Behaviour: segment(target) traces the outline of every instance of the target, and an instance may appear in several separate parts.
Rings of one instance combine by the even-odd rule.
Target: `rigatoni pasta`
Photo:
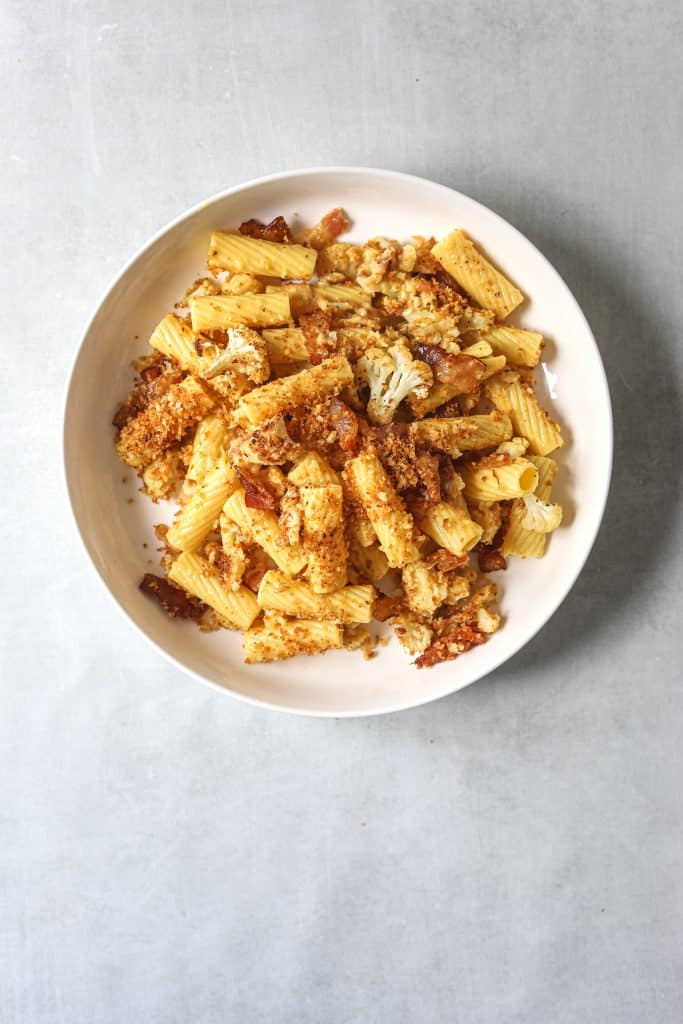
[[[167,577],[174,583],[213,609],[228,628],[247,630],[259,613],[259,605],[252,591],[246,587],[240,587],[236,590],[229,589],[224,585],[218,572],[211,566],[207,560],[195,554],[185,552],[172,562]]]
[[[346,583],[348,553],[344,526],[342,486],[336,483],[327,483],[320,485],[304,485],[298,488],[303,510],[303,543],[307,564],[307,577],[313,592],[324,594],[337,590]]]
[[[259,588],[257,597],[260,608],[281,613],[291,617],[318,620],[329,620],[341,623],[366,623],[372,620],[372,606],[375,593],[373,587],[368,585],[353,585],[343,586],[331,593],[316,593],[310,585],[302,580],[296,580],[284,573],[271,569],[264,576]]]
[[[284,660],[301,654],[312,655],[343,647],[344,635],[342,626],[335,622],[293,619],[267,612],[261,621],[256,623],[244,633],[243,644],[246,664],[253,664]]]
[[[401,567],[416,556],[413,519],[392,484],[379,458],[373,454],[358,455],[349,461],[344,472],[345,478],[365,511],[390,567]]]
[[[140,475],[144,491],[156,502],[178,495],[179,508],[171,525],[158,524],[164,576],[145,573],[140,588],[174,618],[198,620],[202,629],[243,630],[244,662],[255,664],[344,648],[372,656],[379,637],[369,625],[388,621],[402,648],[423,668],[454,658],[488,639],[500,627],[496,588],[485,574],[505,569],[508,557],[539,558],[562,520],[562,508],[550,495],[558,464],[547,456],[562,445],[561,430],[537,399],[532,372],[544,354],[543,334],[504,320],[524,301],[520,291],[459,227],[438,241],[417,236],[404,243],[382,237],[354,246],[337,240],[350,223],[338,208],[295,238],[282,216],[266,224],[248,219],[236,230],[214,230],[208,244],[207,271],[152,331],[149,354],[138,361],[136,386],[114,415],[117,454]]]
[[[162,319],[150,338],[150,345],[160,353],[176,363],[183,369],[191,373],[200,372],[202,366],[201,359],[196,347],[197,337],[188,322],[175,314],[169,314]]]
[[[249,507],[246,500],[246,492],[241,488],[237,488],[227,500],[223,507],[224,514],[235,523],[252,542],[258,544],[269,557],[285,572],[295,575],[302,571],[306,563],[306,558],[301,544],[287,544],[277,517],[272,511]]]
[[[317,365],[288,377],[267,383],[243,396],[238,407],[252,423],[258,423],[307,403],[336,394],[353,382],[353,373],[346,356],[333,356]]]
[[[256,327],[267,327],[286,324],[291,318],[289,299],[287,293],[268,294],[246,294],[233,295],[209,295],[190,298],[190,307],[193,330],[197,333],[222,331],[230,327],[241,325]]]
[[[451,455],[454,459],[458,459],[463,451],[474,451],[494,447],[512,437],[512,425],[508,416],[494,414],[456,417],[431,418],[418,421],[410,425],[410,430],[416,440]]]
[[[285,244],[247,237],[238,233],[214,232],[211,237],[208,256],[208,264],[220,270],[227,270],[236,273],[246,273],[268,277],[309,279],[313,276],[317,255],[315,251],[302,245]]]
[[[205,474],[188,501],[181,509],[176,520],[167,533],[167,542],[174,549],[191,552],[198,550],[204,540],[216,522],[229,495],[238,482],[234,469],[225,461],[220,461]]]
[[[536,332],[525,330],[507,325],[497,325],[484,334],[484,341],[489,344],[494,351],[503,355],[508,363],[528,367],[534,367],[539,363],[544,345],[544,339],[542,335]]]
[[[504,319],[518,306],[522,303],[524,297],[520,291],[478,251],[474,244],[461,229],[457,229],[432,248],[432,253],[448,273],[452,275],[461,287],[483,307],[491,310],[500,319]]]
[[[563,444],[560,428],[540,405],[533,390],[522,382],[517,374],[511,372],[489,382],[486,389],[488,395],[497,409],[509,416],[513,424],[515,433],[526,438],[533,453],[539,455],[547,455]]]
[[[424,532],[439,546],[454,555],[461,555],[471,550],[479,541],[483,532],[481,526],[471,519],[466,507],[458,507],[449,501],[439,501],[428,509],[421,520],[420,525]]]

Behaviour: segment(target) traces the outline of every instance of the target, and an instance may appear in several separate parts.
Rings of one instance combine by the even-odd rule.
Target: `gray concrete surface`
[[[683,1019],[683,695],[681,689],[681,285],[681,15],[678,3],[391,3],[62,3],[8,4],[2,6],[2,47],[3,400],[2,712],[0,716],[0,1016],[4,1024],[185,1024],[474,1022],[676,1024]],[[299,720],[247,707],[202,688],[165,664],[113,611],[77,547],[60,481],[58,424],[65,376],[81,326],[114,271],[155,230],[184,208],[223,187],[272,170],[328,163],[364,163],[415,172],[455,186],[498,210],[537,243],[565,276],[591,320],[608,369],[615,407],[617,458],[606,520],[590,562],[569,599],[539,636],[506,666],[456,697],[396,717],[359,721]]]

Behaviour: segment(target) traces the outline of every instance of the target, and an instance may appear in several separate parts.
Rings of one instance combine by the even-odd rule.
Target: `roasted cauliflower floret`
[[[241,326],[228,329],[228,344],[208,367],[204,375],[208,379],[235,369],[242,373],[255,384],[263,384],[269,379],[270,371],[266,343],[258,333],[249,328]]]
[[[356,364],[358,379],[370,387],[370,399],[367,406],[368,418],[375,424],[385,425],[391,422],[401,401],[410,395],[420,398],[426,397],[433,382],[433,376],[430,367],[422,361],[413,359],[409,349],[403,344],[399,343],[385,350],[374,347],[368,350]]]
[[[522,520],[522,528],[541,533],[551,532],[558,528],[562,521],[562,507],[558,504],[548,503],[541,500],[534,494],[523,496],[525,514]]]

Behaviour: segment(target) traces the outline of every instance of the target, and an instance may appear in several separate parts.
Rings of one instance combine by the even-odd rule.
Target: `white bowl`
[[[456,691],[497,668],[534,636],[565,598],[586,560],[598,530],[607,497],[612,460],[612,422],[608,386],[598,350],[585,317],[562,279],[540,252],[512,226],[480,204],[448,188],[417,177],[368,168],[324,168],[274,175],[227,190],[184,214],[154,237],[126,266],[104,297],[84,334],[72,370],[65,409],[64,450],[67,485],[76,522],[89,557],[118,606],[157,649],[193,676],[249,701],[298,713],[338,716],[367,715],[412,707]],[[551,539],[543,560],[512,560],[508,571],[495,577],[502,587],[503,628],[486,643],[454,661],[426,670],[417,670],[395,641],[367,663],[355,652],[337,652],[262,666],[244,666],[239,633],[201,634],[193,624],[173,622],[137,588],[144,571],[158,571],[152,524],[170,520],[171,508],[153,504],[137,491],[137,477],[116,459],[111,416],[131,381],[130,361],[144,350],[154,326],[203,267],[210,230],[217,227],[235,227],[251,216],[267,221],[277,214],[309,224],[338,204],[353,218],[352,241],[382,235],[404,239],[415,233],[440,236],[457,225],[467,230],[530,298],[513,321],[542,332],[548,341],[539,381],[543,398],[562,425],[567,444],[559,453],[557,492],[566,509],[565,524]]]

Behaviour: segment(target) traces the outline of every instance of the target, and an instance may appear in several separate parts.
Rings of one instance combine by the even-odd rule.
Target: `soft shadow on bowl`
[[[507,218],[544,252],[562,275],[584,311],[593,330],[606,369],[612,398],[615,442],[612,481],[602,525],[584,570],[562,605],[535,638],[503,666],[507,677],[524,674],[533,666],[571,658],[573,652],[592,644],[640,595],[668,555],[681,495],[680,451],[683,444],[683,403],[669,353],[678,342],[671,328],[644,297],[627,290],[619,266],[591,249],[570,242],[560,220],[538,226],[538,214],[511,202],[507,207],[491,195],[477,196]]]

